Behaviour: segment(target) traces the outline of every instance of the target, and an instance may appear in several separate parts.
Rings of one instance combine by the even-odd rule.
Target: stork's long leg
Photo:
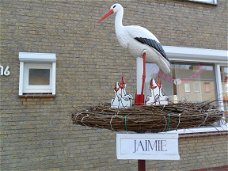
[[[142,85],[141,94],[144,94],[144,89],[146,77],[146,53],[144,52],[142,56],[143,60],[143,67],[142,80]]]
[[[137,92],[135,96],[135,105],[144,105],[145,102],[144,99],[145,101],[144,96],[144,88],[146,76],[146,54],[147,53],[143,52],[142,57],[139,57],[143,59],[142,60],[140,59],[139,61],[137,57],[137,67],[139,67],[139,72],[140,74],[138,75],[137,76],[137,85],[139,80],[139,85],[141,86],[137,87]],[[142,76],[142,80],[140,80],[140,76]],[[141,87],[141,91],[140,93],[140,89]],[[138,66],[138,64],[139,64],[141,65]],[[142,72],[142,75],[139,75],[141,74]],[[138,69],[137,72],[138,74]],[[142,71],[141,69],[142,67]]]

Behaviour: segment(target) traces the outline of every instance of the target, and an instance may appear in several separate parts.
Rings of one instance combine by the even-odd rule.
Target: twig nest
[[[211,102],[194,103],[186,102],[182,102],[177,104],[170,104],[163,106],[132,106],[131,108],[121,109],[113,109],[110,104],[104,104],[88,107],[90,108],[76,110],[72,115],[73,124],[78,124],[84,126],[94,127],[107,129],[115,131],[131,131],[143,133],[148,132],[154,133],[164,131],[179,129],[199,127],[211,125],[221,119],[223,115],[223,112],[218,110],[216,106]]]

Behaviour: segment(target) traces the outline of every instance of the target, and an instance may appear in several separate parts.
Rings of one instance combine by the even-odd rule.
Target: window
[[[188,0],[190,1],[197,2],[201,3],[212,4],[216,5],[217,4],[217,0]]]
[[[195,93],[200,93],[201,91],[201,84],[203,84],[199,81],[195,81],[194,83],[193,81],[193,89]]]
[[[165,95],[172,97],[177,97],[179,101],[181,100],[186,101],[197,102],[217,100],[220,109],[228,112],[228,108],[226,99],[228,98],[227,90],[228,88],[227,80],[228,82],[228,67],[223,65],[227,63],[228,58],[227,57],[228,51],[226,50],[205,49],[201,48],[173,47],[174,46],[163,46],[166,53],[172,63],[172,73],[168,75],[169,74],[160,73],[160,76]],[[219,130],[223,131],[228,128],[224,122],[220,122],[218,127],[210,127],[178,130],[178,133],[186,133],[218,131]],[[147,64],[147,76],[153,75],[153,64]],[[147,78],[147,85],[150,78]]]
[[[19,89],[19,95],[40,94],[48,94],[55,95],[55,88],[56,82],[55,84],[56,76],[56,56],[55,54],[47,53],[37,53],[23,52],[19,52],[20,68]]]
[[[190,93],[191,92],[190,85],[189,83],[184,83],[184,92],[186,93]]]
[[[23,86],[24,93],[50,93],[52,92],[51,79],[52,75],[51,64],[44,64],[40,63],[34,64],[30,63],[26,63],[25,65],[24,63],[24,88]]]

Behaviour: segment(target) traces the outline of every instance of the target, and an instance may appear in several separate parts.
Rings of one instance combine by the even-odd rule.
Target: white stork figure
[[[123,77],[122,75],[122,79],[120,83],[118,82],[117,81],[114,88],[115,96],[111,101],[111,107],[114,108],[127,108],[132,106],[132,99],[133,99],[131,95],[126,93],[126,84],[123,78]]]
[[[111,6],[110,10],[106,13],[100,18],[99,23],[100,23],[106,18],[112,14],[115,14],[115,30],[117,38],[121,46],[128,49],[132,55],[136,57],[136,58],[141,57],[142,57],[143,64],[142,79],[142,85],[141,94],[143,94],[144,87],[146,74],[145,72],[146,62],[156,63],[161,70],[165,73],[170,73],[170,63],[158,39],[149,31],[147,29],[140,26],[135,25],[127,26],[123,26],[122,22],[124,11],[124,10],[121,4],[116,3]],[[137,92],[138,94],[138,89]]]
[[[161,82],[159,78],[158,77],[157,82],[153,79],[151,79],[150,84],[150,96],[147,96],[146,103],[148,105],[167,105],[168,103],[168,97],[164,95],[163,95]]]

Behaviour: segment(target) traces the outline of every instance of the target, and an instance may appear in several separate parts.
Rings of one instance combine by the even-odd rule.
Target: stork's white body
[[[139,105],[144,103],[144,87],[146,74],[145,71],[145,63],[147,62],[156,63],[161,70],[165,73],[170,73],[170,64],[163,49],[158,40],[151,32],[146,29],[142,27],[133,25],[131,26],[123,26],[122,22],[123,18],[123,14],[124,12],[123,8],[120,4],[116,3],[117,4],[112,5],[109,11],[104,14],[100,19],[99,22],[101,22],[110,15],[114,13],[116,14],[115,19],[115,30],[117,38],[119,42],[122,47],[127,48],[132,55],[137,58],[137,91],[135,103]]]
[[[135,25],[127,26],[123,26],[122,22],[123,16],[123,8],[122,8],[116,12],[115,21],[115,30],[117,38],[121,46],[128,49],[131,54],[135,57],[141,57],[145,51],[146,55],[147,62],[155,63],[164,71],[162,72],[169,73],[170,71],[170,65],[168,61],[155,49],[145,44],[143,44],[134,39],[136,38],[134,37],[140,37],[154,40],[159,43],[160,43],[158,39],[149,31],[147,29],[140,26]]]

